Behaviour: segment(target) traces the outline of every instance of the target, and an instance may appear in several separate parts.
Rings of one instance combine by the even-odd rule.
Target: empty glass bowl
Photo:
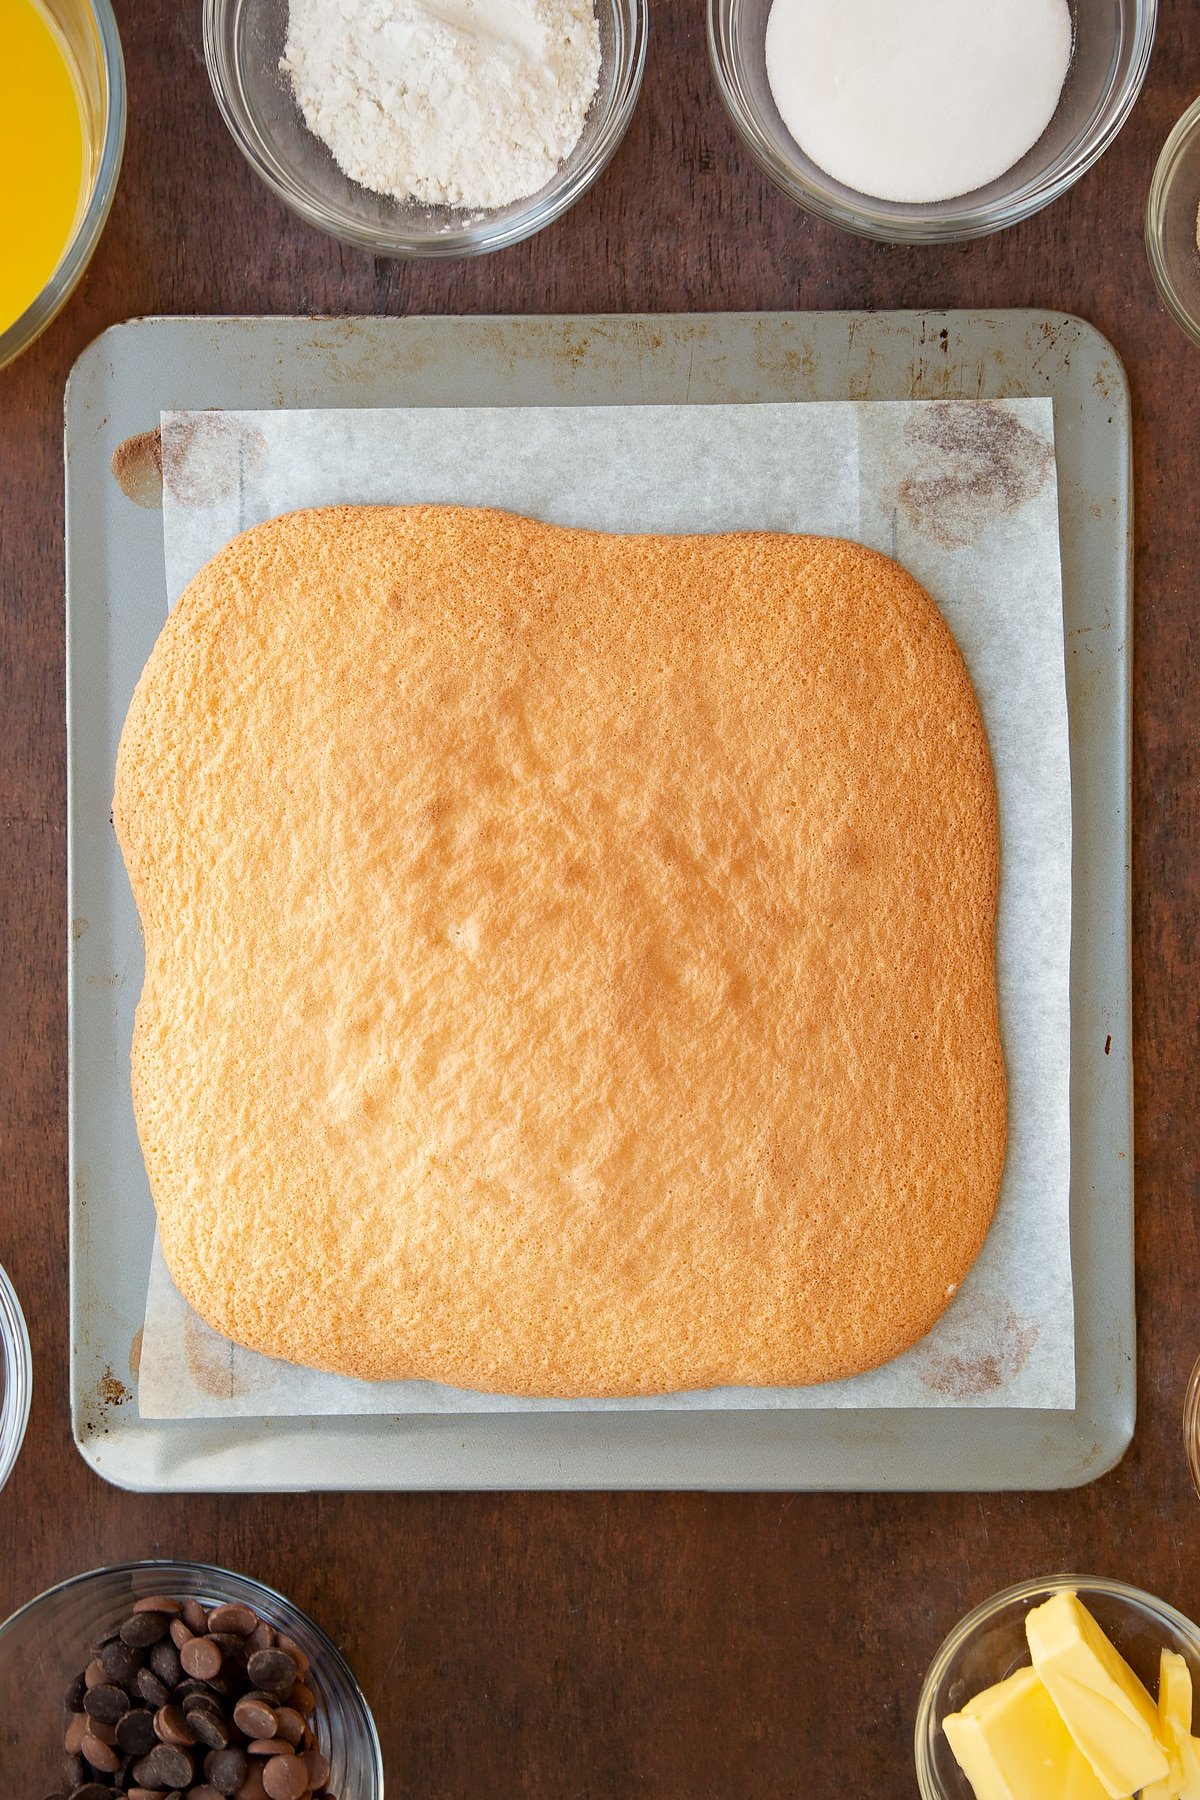
[[[14,1467],[24,1439],[31,1404],[32,1368],[30,1344],[23,1314],[15,1292],[4,1269],[0,1266],[0,1490],[4,1487]]]
[[[942,1721],[976,1694],[1031,1662],[1023,1623],[1029,1610],[1064,1589],[1074,1591],[1153,1695],[1157,1689],[1160,1650],[1167,1648],[1181,1653],[1188,1661],[1194,1684],[1200,1684],[1200,1630],[1175,1608],[1125,1583],[1098,1577],[1062,1575],[1025,1582],[1000,1592],[969,1613],[948,1636],[931,1665],[920,1696],[915,1731],[916,1770],[922,1800],[973,1800],[973,1791],[959,1767],[942,1729]]]
[[[88,1662],[89,1646],[101,1629],[125,1619],[135,1599],[165,1593],[181,1600],[194,1596],[207,1605],[225,1600],[246,1602],[262,1619],[291,1636],[311,1661],[304,1678],[318,1701],[316,1724],[319,1747],[330,1763],[329,1790],[341,1800],[382,1800],[384,1785],[381,1752],[371,1712],[340,1652],[317,1626],[279,1593],[249,1578],[206,1565],[186,1562],[144,1561],[98,1569],[63,1582],[27,1604],[0,1627],[0,1692],[20,1701],[7,1707],[0,1737],[0,1794],[13,1795],[55,1791],[62,1756],[64,1717],[63,1698],[69,1684]]]
[[[575,150],[539,193],[494,210],[481,211],[397,201],[359,186],[343,173],[324,144],[306,128],[279,64],[287,32],[288,0],[204,0],[204,45],[213,90],[233,138],[255,172],[284,202],[309,223],[353,245],[386,256],[455,257],[497,250],[529,237],[561,216],[596,180],[616,150],[630,122],[641,85],[647,42],[647,0],[595,0],[601,47],[600,83]]]
[[[83,125],[85,161],[84,191],[70,241],[46,285],[24,312],[0,334],[0,368],[25,349],[56,316],[80,279],[96,247],[110,211],[123,155],[126,120],[124,67],[118,31],[109,0],[42,0],[73,66]]]
[[[1177,123],[1167,139],[1152,178],[1145,225],[1146,244],[1151,268],[1164,302],[1183,330],[1200,343],[1200,251],[1197,246],[1198,214],[1200,210],[1200,100],[1196,101]]]
[[[735,127],[758,163],[775,184],[807,210],[860,235],[896,242],[931,243],[973,238],[1004,228],[1034,213],[1061,195],[1102,155],[1125,122],[1143,83],[1154,38],[1158,0],[1072,0],[1074,46],[1071,66],[1056,114],[1040,140],[1019,163],[991,185],[959,198],[918,205],[872,199],[832,179],[800,149],[780,117],[767,80],[764,45],[771,0],[708,0],[708,36],[711,62],[721,95]]]

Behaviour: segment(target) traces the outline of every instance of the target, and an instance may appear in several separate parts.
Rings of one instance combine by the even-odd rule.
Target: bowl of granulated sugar
[[[496,250],[524,239],[559,218],[600,176],[628,128],[640,89],[647,41],[647,0],[204,0],[204,44],[214,94],[236,143],[260,178],[307,223],[379,256],[454,257]]]
[[[1057,198],[1099,158],[1123,125],[1143,84],[1155,32],[1157,0],[938,0],[708,0],[708,35],[713,74],[734,127],[771,181],[807,210],[859,234],[896,242],[952,241],[984,235],[1022,220]]]

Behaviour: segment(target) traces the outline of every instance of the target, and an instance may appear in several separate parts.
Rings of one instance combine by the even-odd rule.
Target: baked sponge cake
[[[980,1249],[999,1193],[1007,1121],[994,963],[999,844],[993,774],[976,698],[951,634],[927,594],[894,562],[851,543],[777,535],[616,537],[455,507],[341,508],[282,516],[235,539],[193,579],[162,632],[134,694],[118,752],[114,820],[144,928],[146,972],[132,1048],[134,1108],[168,1265],[181,1293],[218,1332],[266,1354],[370,1379],[414,1377],[527,1396],[634,1395],[728,1384],[807,1384],[864,1371],[905,1349],[933,1325]]]

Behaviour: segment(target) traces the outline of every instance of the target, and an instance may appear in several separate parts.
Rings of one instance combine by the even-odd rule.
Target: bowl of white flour
[[[980,237],[1026,218],[1065,192],[1105,151],[1131,111],[1144,80],[1155,33],[1157,0],[886,0],[707,0],[710,59],[719,91],[739,136],[773,182],[807,210],[854,232],[892,242],[927,243]]]
[[[529,236],[562,215],[599,176],[626,132],[640,89],[647,39],[647,0],[204,0],[204,47],[213,90],[232,136],[256,172],[279,197],[309,223],[369,252],[393,256],[460,256],[498,249]]]

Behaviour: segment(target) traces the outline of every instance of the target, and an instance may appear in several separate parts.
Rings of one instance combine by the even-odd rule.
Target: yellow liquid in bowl
[[[0,0],[0,333],[14,323],[44,288],[66,251],[84,202],[85,142],[81,108],[74,72],[56,30],[36,0]]]

